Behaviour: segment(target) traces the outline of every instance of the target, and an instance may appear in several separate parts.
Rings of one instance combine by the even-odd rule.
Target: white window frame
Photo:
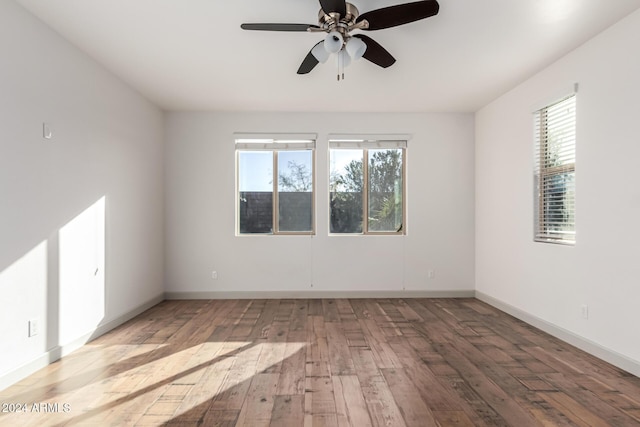
[[[331,223],[328,224],[329,235],[334,236],[389,235],[391,236],[406,235],[407,229],[407,148],[410,135],[402,134],[351,135],[349,134],[330,134],[328,137],[329,159],[331,154],[331,150],[348,149],[356,149],[363,150],[363,196],[362,204],[363,210],[362,215],[363,221],[362,228],[362,232],[356,233],[331,233]],[[402,149],[402,222],[400,231],[372,231],[368,230],[369,226],[368,216],[369,206],[368,200],[369,186],[369,172],[368,151],[377,149]],[[328,220],[331,221],[330,203],[329,206],[329,216]],[[329,170],[328,175],[330,179],[331,174]],[[329,192],[328,197],[332,197]]]
[[[534,181],[535,185],[534,198],[534,242],[574,245],[576,241],[575,202],[576,170],[576,95],[574,91],[534,112],[534,134],[535,148]],[[562,177],[568,174],[573,175],[572,184],[569,188],[570,194],[558,196],[548,182],[555,177]],[[545,212],[554,209],[550,206],[562,202],[562,209],[554,212],[556,216],[563,215],[562,219],[548,217]],[[561,160],[560,164],[552,164],[551,155]],[[561,141],[551,141],[553,135],[560,135]],[[550,154],[552,149],[554,153]]]
[[[235,133],[235,175],[236,179],[235,200],[236,211],[235,216],[235,230],[236,236],[266,236],[289,235],[316,235],[316,217],[315,213],[316,207],[316,156],[315,152],[317,135],[304,133],[297,134],[279,133],[275,134],[255,133]],[[273,168],[272,231],[268,233],[240,233],[239,182],[239,153],[243,151],[268,151],[273,153]],[[279,180],[278,167],[278,153],[285,151],[299,151],[303,150],[311,150],[311,176],[312,180],[311,197],[311,231],[279,231],[279,209],[278,184]]]

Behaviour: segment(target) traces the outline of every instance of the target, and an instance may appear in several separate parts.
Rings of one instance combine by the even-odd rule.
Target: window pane
[[[545,190],[542,197],[542,211],[539,219],[547,237],[560,239],[571,240],[575,233],[575,172],[563,173],[547,176],[542,178],[541,182]]]
[[[381,232],[398,232],[402,230],[402,221],[403,217],[402,206],[402,191],[403,187],[402,178],[402,149],[368,150],[368,177],[369,181],[368,198],[368,231]]]
[[[535,153],[536,165],[535,169],[537,186],[536,191],[535,209],[534,240],[548,242],[575,243],[575,173],[576,113],[575,96],[571,96],[561,101],[537,111],[535,117],[536,142]]]
[[[272,233],[273,215],[273,153],[269,151],[238,151],[239,213],[239,233]]]
[[[278,151],[278,225],[279,231],[290,232],[311,232],[313,217],[313,193],[312,150],[302,151]]]
[[[363,150],[331,149],[330,154],[330,233],[362,233],[363,213]]]

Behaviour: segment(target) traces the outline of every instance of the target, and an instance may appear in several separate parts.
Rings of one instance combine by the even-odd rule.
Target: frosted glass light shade
[[[330,53],[335,53],[339,52],[342,48],[343,44],[343,39],[342,35],[338,32],[332,31],[325,37],[324,44],[325,49]]]
[[[359,38],[355,37],[349,39],[346,45],[346,50],[349,55],[352,59],[357,60],[363,56],[365,52],[367,47],[365,43]]]
[[[330,54],[325,48],[323,44],[324,43],[319,43],[311,50],[311,54],[321,63],[325,63],[328,59],[330,55]]]

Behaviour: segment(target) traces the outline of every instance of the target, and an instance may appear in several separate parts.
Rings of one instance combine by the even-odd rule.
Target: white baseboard
[[[60,347],[55,347],[55,348],[39,356],[35,359],[19,367],[0,376],[0,391],[1,391],[16,383],[26,377],[47,366],[60,358]]]
[[[62,357],[72,352],[81,347],[88,342],[108,332],[163,301],[165,294],[161,294],[130,311],[112,320],[98,326],[95,330],[61,346],[57,346],[43,354],[19,367],[0,376],[0,391],[58,360]]]
[[[567,330],[535,316],[528,313],[509,304],[478,291],[475,291],[475,297],[480,300],[533,326],[580,349],[634,375],[640,376],[640,362],[636,361]]]
[[[341,299],[348,298],[352,299],[365,298],[475,298],[475,291],[471,290],[455,291],[431,291],[399,290],[397,291],[259,291],[255,292],[243,291],[211,292],[166,292],[164,297],[168,300],[201,299],[316,299]]]
[[[161,302],[165,300],[164,293],[153,298],[145,303],[126,313],[110,321],[98,325],[96,329],[61,346],[60,349],[61,357],[67,355],[81,347],[87,343],[112,330]]]

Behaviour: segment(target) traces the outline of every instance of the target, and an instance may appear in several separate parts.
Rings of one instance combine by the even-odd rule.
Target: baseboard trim
[[[500,300],[478,291],[475,291],[475,297],[480,300],[533,326],[580,349],[609,363],[634,375],[640,377],[640,362],[636,361],[587,339],[572,332],[526,312]]]
[[[43,354],[19,367],[0,376],[0,392],[26,377],[47,366],[60,358],[60,347],[55,347],[55,348]]]
[[[95,330],[61,346],[57,346],[43,354],[19,367],[0,376],[0,391],[10,386],[76,350],[92,340],[112,330],[161,302],[164,301],[164,294],[160,294],[132,310],[112,320],[98,326]]]
[[[147,310],[163,301],[164,301],[164,292],[132,310],[112,320],[98,325],[96,329],[61,346],[60,349],[61,357],[67,355],[93,340],[123,324]]]
[[[341,299],[348,298],[353,299],[376,298],[475,298],[475,291],[471,290],[455,291],[420,291],[410,290],[388,291],[373,291],[259,291],[255,292],[241,291],[213,292],[165,292],[165,299],[170,300],[207,299],[328,299]]]

